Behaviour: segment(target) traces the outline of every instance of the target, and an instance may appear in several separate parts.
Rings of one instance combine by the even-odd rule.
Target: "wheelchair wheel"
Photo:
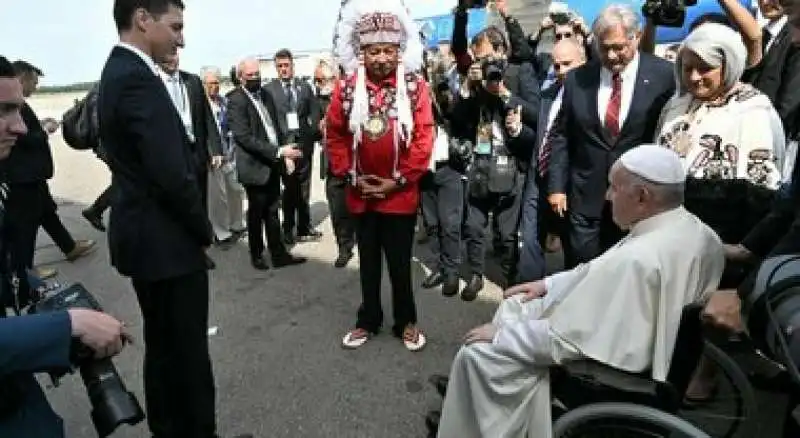
[[[711,438],[709,435],[688,422],[665,412],[645,406],[627,403],[598,403],[583,406],[568,412],[558,419],[553,427],[553,438],[559,438]]]
[[[715,379],[717,386],[716,394],[710,402],[694,407],[684,407],[678,415],[706,431],[714,437],[725,438],[750,438],[756,435],[756,420],[757,404],[754,390],[745,373],[733,359],[712,342],[706,340],[705,344],[704,357],[718,370]]]

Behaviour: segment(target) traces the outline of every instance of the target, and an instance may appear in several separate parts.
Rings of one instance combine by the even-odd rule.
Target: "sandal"
[[[426,338],[423,332],[417,327],[413,325],[409,325],[404,329],[402,338],[405,346],[408,350],[413,352],[420,351],[426,344]]]
[[[371,335],[367,330],[360,328],[355,328],[347,333],[344,337],[342,341],[342,347],[348,349],[355,349],[360,347],[364,345],[369,339]]]

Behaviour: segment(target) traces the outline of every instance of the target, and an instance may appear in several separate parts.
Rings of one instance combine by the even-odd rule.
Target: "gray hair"
[[[739,33],[727,26],[715,23],[704,23],[689,34],[683,43],[679,53],[685,50],[691,51],[699,57],[707,64],[713,68],[723,67],[724,85],[728,90],[739,81],[745,70],[747,62],[747,50]],[[677,56],[675,65],[676,79],[678,83],[678,89],[680,94],[686,91],[686,86],[683,82],[683,69],[681,57]]]
[[[645,187],[652,194],[654,199],[658,206],[666,209],[675,208],[682,205],[684,201],[685,183],[671,184],[658,183],[628,171],[632,188],[639,187]]]
[[[639,16],[630,6],[623,4],[611,4],[602,9],[593,23],[592,28],[592,32],[596,39],[601,37],[606,31],[619,25],[623,27],[628,38],[633,39],[641,29],[641,25]]]
[[[222,75],[221,71],[219,68],[212,66],[206,66],[201,68],[200,73],[200,77],[203,82],[206,82],[206,77],[210,74],[214,75],[217,79],[221,79]]]

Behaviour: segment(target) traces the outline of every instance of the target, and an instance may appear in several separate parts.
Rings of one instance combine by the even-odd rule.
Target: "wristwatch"
[[[404,176],[400,175],[397,175],[394,179],[395,183],[397,184],[398,188],[402,188],[406,186],[407,182],[407,180]]]

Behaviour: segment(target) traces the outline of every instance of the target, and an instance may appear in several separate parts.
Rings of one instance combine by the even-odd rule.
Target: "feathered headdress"
[[[360,140],[363,124],[369,119],[369,101],[366,84],[366,73],[360,56],[364,47],[371,44],[388,43],[399,45],[402,57],[396,72],[396,95],[395,106],[398,124],[395,141],[396,147],[407,142],[410,138],[413,130],[413,116],[405,78],[405,72],[416,72],[422,69],[424,48],[419,33],[419,29],[402,0],[343,0],[341,6],[333,40],[333,51],[338,63],[344,68],[346,75],[357,74],[349,123],[350,130],[354,135],[354,153]]]

